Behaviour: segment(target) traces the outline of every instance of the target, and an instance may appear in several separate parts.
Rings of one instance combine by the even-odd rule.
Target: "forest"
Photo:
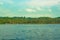
[[[0,24],[60,24],[60,17],[50,18],[52,17],[40,17],[36,18],[28,17],[0,17]]]

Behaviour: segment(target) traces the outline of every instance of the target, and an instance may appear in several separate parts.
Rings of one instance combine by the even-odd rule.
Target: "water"
[[[60,24],[1,24],[0,27],[0,40],[60,40]]]

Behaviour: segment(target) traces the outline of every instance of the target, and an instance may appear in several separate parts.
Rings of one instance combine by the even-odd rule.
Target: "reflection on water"
[[[60,25],[58,24],[40,24],[42,25],[36,24],[23,24],[25,25],[21,24],[16,24],[14,25],[10,24],[6,24],[4,25],[0,25],[0,40],[60,40]]]

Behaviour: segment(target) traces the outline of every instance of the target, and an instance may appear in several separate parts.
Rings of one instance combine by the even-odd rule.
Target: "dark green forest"
[[[60,24],[60,17],[50,18],[52,17],[40,17],[36,18],[26,17],[0,17],[0,24]]]

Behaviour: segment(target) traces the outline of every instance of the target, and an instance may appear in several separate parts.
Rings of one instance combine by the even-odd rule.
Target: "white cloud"
[[[47,10],[50,12],[52,12],[52,10],[50,9]]]
[[[35,17],[52,17],[52,15],[50,14],[36,14]]]
[[[42,8],[38,7],[36,7],[36,10],[40,10],[41,12]]]
[[[55,0],[44,0],[46,1],[38,0],[31,0],[31,1],[26,3],[27,5],[32,6],[50,6],[58,4],[59,1]]]
[[[28,9],[25,10],[28,12],[36,12],[36,10],[28,8]]]
[[[0,5],[3,5],[5,3],[1,2],[0,1]]]
[[[52,17],[52,14],[27,14],[24,16],[29,17]]]
[[[7,16],[11,17],[15,15],[12,14],[14,14],[11,10],[7,9],[0,8],[0,13],[1,15],[0,16]]]
[[[46,15],[42,15],[42,17],[52,17],[52,15],[50,14],[44,14]]]

